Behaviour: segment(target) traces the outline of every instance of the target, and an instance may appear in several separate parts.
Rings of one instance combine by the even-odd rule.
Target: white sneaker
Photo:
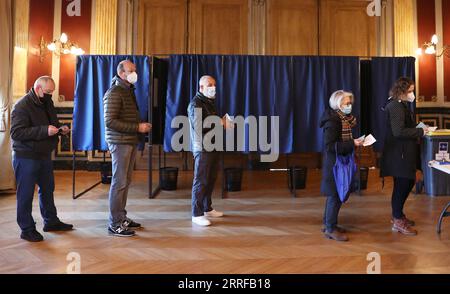
[[[212,211],[206,212],[203,214],[207,217],[217,218],[222,217],[224,216],[223,212],[219,212],[215,210],[210,210]]]
[[[210,226],[211,224],[211,222],[204,216],[200,216],[198,217],[192,217],[192,222],[197,225],[202,226]]]

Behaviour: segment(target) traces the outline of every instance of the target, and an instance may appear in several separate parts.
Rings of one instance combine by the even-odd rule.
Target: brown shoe
[[[403,218],[404,219],[394,219],[393,222],[392,231],[402,233],[400,234],[409,235],[417,235],[417,231],[411,228],[412,227],[408,225],[407,221]]]
[[[345,234],[341,233],[337,230],[332,231],[334,232],[330,232],[326,231],[324,234],[324,235],[326,238],[341,242],[345,242],[350,240],[349,239]]]
[[[347,232],[345,228],[344,230],[344,228],[340,226],[336,226],[335,230],[339,232],[339,233],[343,233],[343,234]],[[322,233],[325,233],[326,232],[326,228],[324,225],[321,230]]]
[[[414,226],[416,225],[415,221],[409,219],[405,217],[403,217],[403,221],[404,220],[407,222],[408,226]],[[393,218],[391,218],[391,224],[392,224],[394,223]]]

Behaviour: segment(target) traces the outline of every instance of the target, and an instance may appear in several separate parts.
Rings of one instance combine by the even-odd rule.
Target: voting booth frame
[[[153,150],[156,144],[163,144],[164,140],[165,120],[166,103],[168,82],[169,77],[168,73],[169,69],[168,57],[172,58],[172,55],[162,55],[158,57],[150,56],[150,79],[148,101],[148,120],[153,126],[152,132],[147,138],[146,142],[148,149],[148,194],[149,198],[155,198],[162,188],[159,183],[154,187],[152,179],[153,171],[153,165],[152,158]],[[388,90],[392,83],[400,76],[410,76],[414,79],[414,58],[407,57],[403,58],[356,57],[361,68],[357,90],[359,91],[359,85],[364,95],[374,96],[378,99],[372,99],[370,105],[365,105],[364,109],[378,109],[382,101],[377,98],[387,96]],[[375,130],[383,130],[375,122],[379,121],[368,112],[366,115],[366,121],[361,121],[361,131],[366,133],[370,132],[374,132],[376,138],[383,137],[378,135]],[[76,179],[76,158],[75,154],[76,150],[80,151],[81,149],[73,148],[74,152],[72,157],[73,163],[72,167],[73,171],[73,198],[75,199],[80,197],[101,183],[101,180],[96,183],[81,193],[76,193],[75,185]],[[285,171],[293,171],[286,173],[289,184],[290,175],[293,180],[297,178],[297,169],[291,165],[289,157],[289,152],[282,152],[286,154],[286,166]],[[385,77],[387,68],[389,73],[389,81],[383,80],[382,87],[362,89],[365,84],[361,82],[363,78],[371,83],[379,84],[378,78]],[[224,165],[225,158],[222,151],[221,161],[222,179],[222,197],[226,197]],[[158,166],[161,170],[161,156],[164,156],[163,164],[166,169],[165,153],[161,155],[161,149],[159,149]],[[296,197],[296,188],[301,188],[295,184],[288,187],[293,197]],[[183,166],[183,170],[187,170],[187,152],[183,151],[185,162]],[[361,183],[359,178],[357,191],[361,192]],[[106,157],[104,152],[103,157],[103,164],[106,164]],[[84,150],[99,150],[98,146],[93,149],[83,149]],[[256,57],[247,56],[251,59]],[[374,149],[378,148],[376,143]],[[360,170],[358,168],[358,179]],[[370,64],[371,59],[374,64]],[[383,93],[377,93],[382,90]],[[76,118],[74,114],[74,123]],[[104,178],[109,177],[106,174]],[[292,57],[290,61],[292,64]]]
[[[167,74],[163,74],[168,71],[163,67],[168,65],[163,60],[150,55],[150,68],[151,66],[150,75],[148,114],[148,122],[154,126],[155,131],[153,129],[149,136],[148,134],[146,137],[145,143],[148,149],[148,198],[155,198],[159,193],[161,189],[159,184],[154,187],[152,178],[153,174],[153,164],[152,157],[154,145],[154,133],[160,139],[156,141],[163,142],[161,137],[163,126],[163,116],[157,112],[165,109],[164,92],[167,86]],[[107,173],[103,168],[104,165],[108,164],[106,160],[106,151],[103,151],[103,158],[101,172],[101,179],[86,189],[80,192],[76,193],[76,151],[73,149],[72,158],[72,198],[77,199],[93,189],[105,181],[105,177],[111,177]],[[158,161],[158,165],[161,170],[161,149],[159,149]],[[164,154],[164,165],[166,163]],[[154,86],[157,81],[158,86]]]

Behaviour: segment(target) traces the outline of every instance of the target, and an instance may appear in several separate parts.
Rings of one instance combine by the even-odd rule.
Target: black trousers
[[[399,219],[405,216],[403,212],[404,205],[415,183],[414,179],[394,177],[394,186],[392,194],[392,198],[391,202],[392,208],[392,215],[395,219]]]

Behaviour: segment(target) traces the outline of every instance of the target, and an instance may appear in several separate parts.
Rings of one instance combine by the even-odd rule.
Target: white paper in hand
[[[234,120],[230,117],[228,113],[226,113],[225,116],[226,120],[225,125],[226,123],[226,129],[234,129]]]
[[[365,137],[364,141],[363,146],[370,146],[376,142],[377,140],[372,136],[374,135],[370,134],[369,135]]]
[[[432,132],[436,131],[438,127],[434,126],[436,127],[428,127],[428,130]]]
[[[356,139],[359,141],[363,141],[364,140],[366,136],[364,135]]]
[[[421,122],[415,127],[418,128],[426,128],[426,125],[422,122]]]

